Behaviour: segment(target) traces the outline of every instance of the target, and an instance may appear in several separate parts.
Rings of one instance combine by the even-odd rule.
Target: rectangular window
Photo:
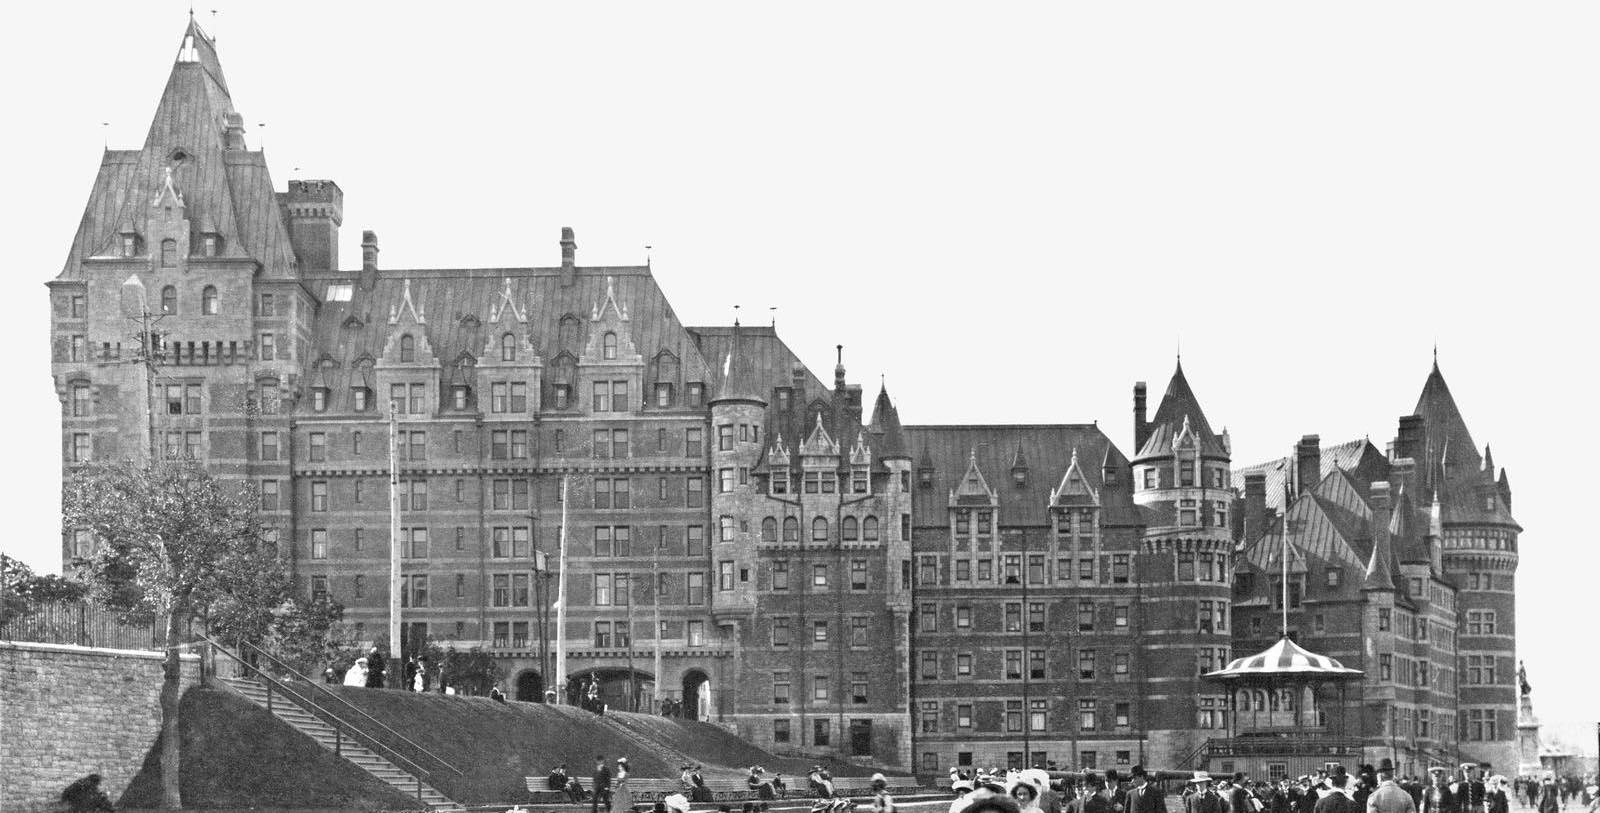
[[[1092,699],[1080,699],[1078,703],[1079,713],[1079,726],[1081,731],[1088,732],[1097,730],[1097,718],[1096,701]],[[1093,752],[1083,752],[1087,754]]]
[[[777,561],[772,564],[772,576],[771,589],[775,591],[784,591],[788,589],[789,585],[789,569],[787,561]]]
[[[1078,653],[1078,678],[1081,680],[1091,680],[1095,679],[1096,673],[1096,651],[1092,649],[1080,649]]]
[[[812,586],[821,590],[826,590],[828,583],[828,566],[824,564],[813,565]]]
[[[813,635],[812,640],[816,643],[827,643],[829,636],[828,622],[821,620],[813,621]]]
[[[324,512],[328,510],[328,485],[326,481],[314,481],[310,483],[311,503],[311,510],[315,512]]]
[[[718,574],[718,588],[719,592],[731,592],[734,588],[734,562],[730,560],[719,561]]]
[[[705,574],[701,572],[691,572],[686,575],[687,604],[691,606],[703,606],[706,600],[705,593]]]
[[[828,719],[814,718],[813,723],[812,745],[825,747],[830,745],[831,737],[831,723]],[[821,687],[825,696],[819,699],[826,700],[826,686]]]
[[[850,564],[851,581],[850,584],[852,590],[866,590],[868,587],[868,564],[866,560],[862,559],[853,559]]]
[[[1031,602],[1028,606],[1028,628],[1030,632],[1044,632],[1046,627],[1046,613],[1045,604],[1041,602]]]
[[[688,525],[686,529],[686,556],[695,557],[704,556],[706,552],[705,543],[705,528],[701,525]]]
[[[700,620],[689,620],[686,625],[687,636],[687,645],[691,647],[700,647],[704,645],[704,622]]]
[[[867,704],[869,681],[867,672],[852,672],[850,684],[851,700],[852,704]]]
[[[970,629],[972,625],[972,608],[969,606],[957,606],[955,612],[955,627],[958,629]]]
[[[777,719],[773,721],[773,739],[774,743],[787,743],[791,742],[791,734],[790,721],[786,719]]]
[[[1079,600],[1077,614],[1079,631],[1093,631],[1094,627],[1094,603],[1089,600]]]
[[[851,646],[868,646],[869,618],[865,616],[853,616],[851,619]]]
[[[937,651],[925,650],[920,653],[919,661],[920,665],[919,674],[921,679],[928,680],[933,680],[938,678],[939,653]]]
[[[956,656],[956,675],[960,677],[970,676],[972,673],[972,655],[969,653],[958,653]]]
[[[791,701],[791,680],[789,671],[775,671],[773,675],[773,703],[779,705],[788,705]]]
[[[280,453],[279,439],[277,431],[262,431],[260,438],[260,460],[265,461],[278,461]]]
[[[782,646],[786,647],[790,644],[791,638],[791,623],[789,617],[774,617],[772,620],[772,643],[774,647]]]
[[[924,603],[920,605],[918,616],[920,632],[938,632],[938,609],[936,604],[930,603]]]
[[[1130,657],[1129,653],[1123,652],[1114,653],[1114,675],[1121,676],[1125,676],[1129,675]]]
[[[705,506],[705,491],[704,478],[698,477],[687,477],[685,488],[686,507],[693,508],[700,508]]]
[[[279,510],[279,483],[275,480],[262,480],[260,486],[261,499],[260,504],[261,510],[266,511]]]
[[[962,703],[956,705],[956,724],[958,728],[965,729],[969,729],[973,727],[973,705],[969,703]]]
[[[961,582],[966,582],[971,580],[971,560],[965,559],[959,559],[954,561],[954,581]]]
[[[275,359],[275,338],[273,333],[262,333],[259,338],[260,360],[265,361],[270,361]]]
[[[328,533],[326,529],[311,529],[311,558],[316,559],[323,559],[327,558],[327,549]]]
[[[1004,668],[1003,677],[1008,680],[1020,680],[1022,677],[1022,654],[1021,650],[1006,650],[1004,653]]]

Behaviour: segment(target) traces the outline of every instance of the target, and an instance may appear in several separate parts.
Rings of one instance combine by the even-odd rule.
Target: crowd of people
[[[390,675],[388,667],[388,660],[378,647],[372,647],[365,656],[360,657],[341,675],[331,666],[323,674],[325,683],[368,688],[394,688],[417,692],[437,692],[443,694],[456,694],[454,687],[445,684],[442,665],[434,665],[426,655],[408,657],[399,675]]]
[[[1340,765],[1308,775],[1271,782],[1252,780],[1243,773],[1215,776],[1196,770],[1185,782],[1180,796],[1185,813],[1508,813],[1513,805],[1535,808],[1540,813],[1559,813],[1576,800],[1590,813],[1600,813],[1600,789],[1577,780],[1561,781],[1550,775],[1539,781],[1511,781],[1500,775],[1487,775],[1487,765],[1464,762],[1454,774],[1446,767],[1431,768],[1426,783],[1415,777],[1398,777],[1386,763],[1381,769],[1365,764],[1353,775]],[[1166,813],[1165,794],[1141,766],[1134,766],[1125,780],[1115,770],[1066,777],[1041,770],[973,771],[951,768],[952,813],[1151,813]]]

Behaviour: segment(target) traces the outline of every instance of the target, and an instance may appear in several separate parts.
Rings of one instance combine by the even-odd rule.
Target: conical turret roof
[[[897,411],[884,385],[880,387],[880,391],[875,402],[870,424],[870,428],[882,435],[879,444],[879,459],[909,459],[910,455],[906,447],[903,429]]]
[[[1227,457],[1227,452],[1212,429],[1185,375],[1180,360],[1149,426],[1149,437],[1136,456],[1135,460],[1171,454],[1175,442],[1187,423],[1189,429],[1200,442],[1201,453],[1208,456]]]
[[[741,337],[740,325],[735,321],[730,347],[724,360],[721,379],[711,403],[738,402],[752,403],[766,406],[767,402],[759,393],[750,353]]]

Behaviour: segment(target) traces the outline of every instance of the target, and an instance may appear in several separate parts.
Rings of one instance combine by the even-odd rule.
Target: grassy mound
[[[706,766],[724,766],[745,769],[753,765],[764,766],[768,771],[783,774],[792,788],[796,779],[803,785],[805,776],[812,765],[823,762],[834,776],[869,776],[874,770],[839,761],[781,757],[773,755],[715,724],[640,714],[614,713],[617,717],[626,718],[629,725],[646,732],[651,738],[670,745]]]
[[[195,686],[185,691],[180,704],[181,759],[180,784],[185,808],[251,808],[262,807],[338,809],[356,811],[421,809],[420,802],[399,792],[321,746],[250,701],[227,691]],[[116,805],[121,809],[160,807],[159,742],[148,751],[144,764]]]

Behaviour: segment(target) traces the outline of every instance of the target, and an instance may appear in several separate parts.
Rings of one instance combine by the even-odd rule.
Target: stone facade
[[[162,656],[158,653],[49,644],[0,642],[0,766],[0,809],[22,813],[57,810],[60,794],[70,783],[91,773],[102,774],[102,786],[114,803],[135,776],[159,738],[161,721],[159,695],[163,680]],[[183,655],[182,668],[184,683],[199,680],[200,664],[198,655]]]
[[[1097,426],[902,426],[895,402],[881,390],[869,414],[840,357],[830,386],[804,366],[771,327],[682,325],[648,267],[580,267],[575,234],[561,231],[559,266],[391,270],[380,265],[377,235],[364,232],[360,268],[340,269],[336,252],[344,192],[331,180],[293,180],[277,193],[261,152],[248,149],[212,41],[192,22],[143,147],[107,153],[63,271],[50,285],[55,383],[62,402],[65,469],[143,455],[192,456],[259,491],[261,513],[308,595],[339,600],[365,639],[382,639],[388,626],[391,505],[398,507],[404,635],[487,648],[511,670],[511,696],[532,701],[598,677],[603,703],[649,709],[664,701],[780,752],[856,757],[880,765],[941,771],[951,764],[1179,765],[1228,729],[1228,697],[1199,678],[1241,646],[1232,605],[1262,601],[1271,584],[1235,580],[1263,526],[1266,504],[1241,504],[1229,479],[1230,439],[1213,431],[1180,366],[1152,418],[1137,386],[1131,459]],[[1478,565],[1455,554],[1431,580],[1445,590]],[[555,569],[565,559],[565,627],[554,626]],[[148,352],[127,334],[147,310],[153,321]],[[90,545],[70,529],[62,540],[68,568]],[[1477,647],[1509,646],[1510,613],[1498,632],[1473,639]],[[1510,601],[1508,576],[1475,602]],[[563,675],[547,660],[558,638],[566,643]],[[1446,511],[1445,534],[1479,528]],[[392,443],[399,486],[389,487]]]

